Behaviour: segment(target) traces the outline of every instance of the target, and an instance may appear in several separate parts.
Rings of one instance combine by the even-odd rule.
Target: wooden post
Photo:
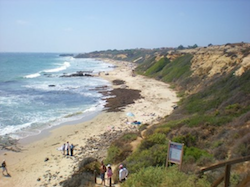
[[[225,175],[224,179],[225,183],[225,187],[229,187],[230,183],[230,173],[231,165],[229,164],[228,163],[225,167]]]
[[[181,171],[182,164],[184,151],[184,144],[182,144],[182,149],[181,158],[179,166],[179,170]]]
[[[170,143],[172,141],[169,141],[168,144],[168,149],[166,163],[166,168],[168,168],[169,162],[169,157]]]
[[[96,170],[94,170],[94,179],[96,185]]]
[[[199,174],[201,174],[200,177],[207,171],[212,170],[226,166],[225,167],[225,173],[218,179],[213,183],[212,187],[219,185],[222,180],[224,179],[224,185],[225,187],[229,187],[230,183],[230,175],[231,165],[243,162],[250,161],[250,155],[247,156],[238,158],[227,161],[222,162],[215,164],[212,165],[208,167],[201,168]],[[250,178],[249,176],[249,180],[250,182]]]

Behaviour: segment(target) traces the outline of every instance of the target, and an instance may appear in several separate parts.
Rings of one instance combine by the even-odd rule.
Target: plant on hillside
[[[138,135],[137,133],[125,133],[127,134],[123,134],[118,140],[114,141],[108,149],[107,158],[106,156],[105,163],[110,163],[114,164],[117,163],[122,162],[127,156],[131,154],[132,150],[132,145],[131,147],[130,142],[135,141]]]
[[[164,67],[160,73],[161,78],[162,76],[162,81],[172,83],[178,82],[179,80],[180,84],[181,84],[185,85],[188,80],[188,79],[192,72],[191,72],[190,68],[191,64],[191,60],[193,57],[192,55],[188,54],[185,55],[180,57],[174,60],[170,63],[169,63]]]
[[[160,71],[169,63],[170,63],[169,59],[167,58],[161,58],[160,60],[155,63],[150,67],[149,67],[145,73],[145,75],[150,76],[155,76],[153,75]]]
[[[195,162],[199,160],[199,159],[203,157],[204,160],[204,157],[210,158],[214,157],[206,151],[195,147],[185,147],[184,154],[184,161],[188,159],[186,158],[190,159],[191,156],[193,158]]]
[[[166,136],[164,134],[160,133],[155,133],[151,135],[150,136],[145,138],[141,143],[139,147],[139,150],[149,149],[151,147],[156,144],[166,144],[167,142]]]
[[[207,178],[198,178],[197,176],[193,175],[188,175],[180,171],[179,171],[177,167],[173,166],[166,169],[167,168],[161,167],[148,167],[144,169],[142,169],[136,173],[130,175],[127,181],[120,186],[123,187],[157,187],[155,186],[162,187],[167,187],[165,186],[173,187],[171,186],[180,187],[184,187],[182,186],[189,187],[207,187],[211,185],[206,179]]]
[[[139,171],[140,169],[145,168],[151,166],[164,166],[166,163],[166,161],[168,146],[167,144],[156,144],[147,149],[139,149],[129,156],[125,161],[126,164],[130,171],[130,173],[134,173]]]

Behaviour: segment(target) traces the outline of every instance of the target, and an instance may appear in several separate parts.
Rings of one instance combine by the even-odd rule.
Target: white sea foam
[[[35,78],[41,76],[41,74],[39,73],[34,73],[36,74],[32,74],[25,76],[23,77],[25,78]]]
[[[0,105],[5,109],[0,111],[0,136],[6,134],[20,138],[40,133],[44,129],[63,124],[66,122],[70,124],[77,123],[77,119],[81,121],[94,115],[101,111],[104,106],[104,102],[101,98],[102,94],[98,93],[95,88],[100,86],[109,85],[109,82],[98,77],[82,77],[60,78],[61,71],[66,74],[70,74],[82,70],[94,70],[94,72],[105,71],[111,70],[108,64],[90,59],[75,59],[71,57],[57,60],[57,58],[46,65],[49,60],[45,62],[45,66],[37,60],[36,68],[32,69],[32,64],[29,70],[37,73],[27,75],[27,71],[21,72],[21,76],[26,75],[25,78],[29,78],[29,80],[19,79],[4,85],[8,85],[6,93],[1,90]],[[13,87],[14,91],[10,90],[8,89]]]
[[[61,67],[47,70],[42,71],[48,73],[57,72],[67,69],[69,66],[70,68],[70,63],[68,62],[64,62],[62,66]]]
[[[13,126],[7,126],[2,129],[1,128],[0,135],[1,136],[8,134],[14,133],[21,130],[21,129],[29,127],[31,124],[32,123],[25,123],[25,124]]]
[[[53,113],[53,110],[51,111],[44,112],[42,116],[41,113],[32,114],[32,117],[28,112],[26,117],[31,119],[29,123],[25,123],[20,125],[1,127],[0,136],[9,134],[12,138],[19,139],[21,139],[31,135],[35,135],[41,133],[42,130],[46,129],[66,123],[74,124],[79,122],[79,120],[83,120],[96,113],[102,110],[104,106],[105,101],[101,100],[99,100],[96,104],[88,106],[84,109],[78,108],[80,109],[75,109],[75,112],[70,112],[72,110],[63,109],[61,115],[58,113],[59,114],[55,119],[53,114],[53,116],[52,116],[48,114]],[[69,112],[68,114],[65,113]],[[15,116],[12,117],[15,118]]]

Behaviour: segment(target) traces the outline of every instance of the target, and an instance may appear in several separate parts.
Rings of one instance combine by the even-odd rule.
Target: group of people
[[[64,154],[68,155],[73,156],[74,145],[69,143],[68,141],[65,145],[65,142],[60,149],[61,150],[63,155],[66,155]]]
[[[107,171],[107,179],[108,177],[109,186],[111,186],[111,181],[113,173],[112,170],[111,166],[109,163],[106,167],[103,162],[102,160],[100,168],[100,176],[102,181],[101,184],[102,186],[102,183],[105,187],[105,174]],[[120,165],[119,168],[119,181],[120,183],[124,182],[127,178],[128,174],[128,170],[122,165]]]

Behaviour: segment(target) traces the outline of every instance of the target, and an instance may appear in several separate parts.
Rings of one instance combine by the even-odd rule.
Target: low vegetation
[[[209,77],[204,82],[204,77],[192,76],[191,63],[193,56],[192,54],[183,54],[176,58],[171,60],[165,55],[157,61],[153,58],[142,63],[135,69],[137,73],[163,81],[168,83],[180,93],[181,99],[176,110],[171,115],[166,117],[158,124],[151,127],[143,126],[145,137],[135,151],[130,153],[124,158],[119,157],[120,162],[126,165],[130,172],[129,179],[121,186],[210,186],[213,181],[217,179],[216,177],[225,170],[220,170],[207,175],[201,179],[196,177],[200,167],[207,166],[218,161],[233,158],[250,155],[250,131],[247,125],[250,119],[250,71],[245,72],[242,76],[236,77],[234,74],[234,68],[231,72],[219,76]],[[175,167],[171,167],[166,170],[165,166],[169,140],[180,143],[184,143],[185,147],[183,161],[182,172]],[[244,171],[236,169],[232,172],[231,185],[237,185],[249,171]],[[195,90],[192,94],[188,94],[186,90]],[[113,149],[112,145],[109,150]]]
[[[178,106],[171,115],[165,117],[157,124],[153,126],[149,124],[142,124],[139,129],[139,134],[126,134],[112,143],[108,150],[108,154],[105,163],[111,163],[115,165],[123,164],[129,169],[129,176],[127,181],[120,186],[124,187],[143,186],[147,187],[152,186],[194,186],[201,187],[209,186],[224,172],[224,168],[215,171],[205,175],[201,178],[198,177],[197,173],[201,167],[210,165],[219,161],[250,155],[250,130],[249,126],[250,116],[250,70],[246,71],[240,76],[235,76],[234,74],[237,68],[237,62],[230,65],[234,67],[226,73],[219,74],[209,77],[205,74],[201,76],[194,76],[191,67],[194,54],[177,52],[173,59],[168,57],[168,51],[176,49],[163,48],[150,50],[143,49],[118,51],[116,50],[111,50],[104,52],[96,52],[89,54],[89,56],[108,57],[115,59],[134,61],[139,64],[136,69],[136,73],[169,83],[178,93],[181,98]],[[181,172],[176,165],[172,165],[166,169],[166,160],[169,140],[185,144],[182,168]],[[236,186],[245,177],[250,176],[250,171],[245,169],[249,164],[242,167],[240,164],[235,166],[231,172],[231,186]],[[136,150],[132,150],[130,143],[140,136],[143,130],[143,139]],[[245,56],[250,54],[248,47],[240,51]],[[118,182],[118,167],[114,172],[114,181]],[[237,57],[236,53],[232,54],[227,52],[230,57]],[[235,47],[229,43],[227,46]]]
[[[88,157],[84,159],[78,164],[78,169],[70,178],[66,180],[61,182],[60,185],[64,187],[83,187],[90,186],[88,187],[95,186],[94,179],[94,173],[96,170],[97,174],[101,174],[99,172],[100,164],[96,159],[91,157]]]

